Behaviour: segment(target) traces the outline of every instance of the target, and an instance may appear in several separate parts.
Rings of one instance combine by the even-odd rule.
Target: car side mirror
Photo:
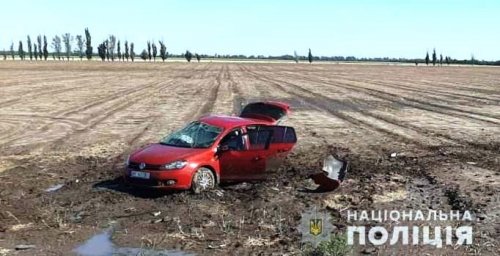
[[[230,151],[229,150],[229,146],[227,145],[219,145],[218,150],[220,152]]]

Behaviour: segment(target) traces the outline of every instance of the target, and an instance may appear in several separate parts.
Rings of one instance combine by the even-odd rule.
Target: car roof
[[[248,118],[244,118],[236,116],[218,115],[208,115],[200,118],[199,121],[200,121],[207,124],[219,127],[226,129],[230,129],[241,126],[257,124],[268,125],[272,125],[272,123],[261,120]]]

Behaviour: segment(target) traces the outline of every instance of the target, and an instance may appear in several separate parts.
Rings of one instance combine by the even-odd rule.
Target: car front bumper
[[[192,177],[192,172],[185,168],[178,170],[138,170],[130,168],[126,168],[124,174],[124,179],[126,183],[135,186],[143,187],[166,190],[183,190],[190,189],[191,185]],[[131,171],[138,171],[150,174],[148,179],[142,178],[131,177]]]

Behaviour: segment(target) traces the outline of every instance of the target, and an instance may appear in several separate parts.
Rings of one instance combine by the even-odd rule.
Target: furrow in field
[[[0,102],[0,107],[10,106],[11,105],[22,102],[24,104],[30,101],[37,100],[39,97],[48,95],[52,96],[63,93],[80,89],[89,87],[88,82],[94,81],[94,78],[83,78],[79,79],[76,79],[64,81],[63,88],[53,88],[53,86],[63,82],[59,81],[43,86],[43,88],[32,90],[26,93],[22,92],[16,92],[17,95],[21,95],[14,98],[8,99]],[[71,84],[81,84],[76,86],[67,85],[66,83]]]
[[[69,81],[74,79],[85,78],[91,76],[88,74],[83,74],[79,73],[67,75],[69,74],[60,71],[61,75],[55,72],[41,72],[45,75],[40,75],[37,73],[28,72],[30,73],[25,75],[25,74],[21,72],[2,74],[3,72],[0,71],[0,76],[5,77],[11,77],[11,79],[6,79],[0,82],[0,87],[3,91],[9,87],[15,87],[14,90],[21,90],[29,88],[35,85],[35,86],[48,81],[60,82]]]
[[[412,145],[424,148],[431,144],[432,140],[422,141],[422,137],[403,132],[399,129],[391,129],[390,124],[385,124],[381,126],[373,124],[382,122],[368,116],[361,116],[339,110],[331,105],[330,99],[318,95],[312,94],[308,91],[302,90],[282,81],[278,82],[265,78],[260,74],[255,73],[245,67],[246,72],[254,79],[263,82],[265,90],[270,93],[267,97],[274,99],[279,95],[276,93],[287,95],[284,99],[277,99],[295,103],[294,110],[295,115],[302,114],[303,110],[307,110],[307,112],[314,110],[317,114],[309,116],[310,120],[302,120],[299,129],[304,128],[306,132],[305,136],[312,137],[319,137],[315,139],[323,142],[330,141],[336,144],[351,147],[351,145],[359,145],[361,140],[373,145],[377,145],[381,148],[391,147],[395,146],[399,148]],[[361,148],[357,148],[358,152],[369,152],[371,149]],[[335,118],[325,118],[325,113]],[[316,135],[319,131],[323,136]],[[369,138],[364,140],[363,136]],[[388,137],[392,140],[387,141]],[[335,131],[333,135],[331,131]]]
[[[211,83],[210,88],[206,97],[207,98],[202,99],[203,104],[201,104],[201,105],[192,116],[192,118],[196,119],[202,116],[210,113],[214,107],[215,102],[216,102],[220,87],[221,87],[221,83],[222,77],[224,73],[224,66],[221,66],[221,68],[217,74],[214,81]]]
[[[290,75],[290,77],[299,77],[304,80],[317,82],[337,87],[341,87],[348,90],[355,90],[366,94],[375,97],[385,100],[394,102],[404,106],[420,109],[421,110],[459,117],[463,117],[492,124],[499,125],[500,123],[500,118],[493,115],[467,110],[441,104],[429,102],[400,95],[371,88],[370,84],[366,83],[362,86],[363,82],[355,81],[357,83],[347,83],[336,80],[334,83],[312,76],[306,76],[298,74]]]
[[[367,120],[369,124],[373,122],[378,123],[378,127],[393,128],[405,130],[404,135],[413,134],[416,142],[419,137],[427,137],[429,141],[433,141],[432,138],[438,138],[447,144],[452,144],[456,143],[464,145],[468,145],[482,149],[491,150],[495,148],[495,145],[487,145],[484,143],[475,141],[465,140],[461,138],[456,138],[447,134],[441,133],[435,130],[431,131],[414,125],[405,124],[394,118],[388,117],[385,113],[384,115],[375,113],[372,111],[368,111],[358,107],[354,104],[344,104],[350,111],[362,113],[364,117],[360,118],[371,118]],[[311,95],[317,99],[323,99],[330,102],[330,104],[334,103],[339,100],[336,100],[310,90],[304,88],[288,81],[274,79],[264,75],[256,73],[256,77],[262,77],[278,84],[281,83],[285,83],[293,88]],[[352,88],[348,86],[339,86],[342,88],[348,90]],[[338,84],[327,84],[335,87]],[[392,133],[397,130],[390,129]],[[384,99],[390,102],[390,99],[386,98]],[[341,102],[335,105],[343,104]],[[380,123],[382,121],[385,123]]]
[[[412,83],[404,83],[399,80],[386,80],[381,81],[373,79],[363,79],[359,78],[353,79],[351,77],[340,75],[334,75],[333,77],[329,76],[327,77],[337,81],[340,77],[343,81],[350,82],[361,82],[369,84],[379,85],[385,88],[390,88],[407,91],[414,92],[424,96],[427,98],[431,98],[437,101],[446,101],[452,103],[456,103],[457,100],[465,100],[469,101],[471,100],[480,102],[497,104],[500,103],[500,99],[484,96],[471,95],[472,92],[468,92],[468,94],[456,93],[456,92],[440,90],[433,87],[425,87],[423,83],[412,81]],[[435,95],[439,95],[441,97],[435,97]]]
[[[364,126],[387,135],[401,141],[414,144],[423,147],[434,145],[447,144],[452,144],[455,142],[446,137],[442,138],[436,142],[435,138],[427,136],[413,127],[408,127],[395,120],[371,113],[353,105],[340,102],[333,104],[336,100],[304,88],[290,82],[271,78],[261,74],[250,71],[255,78],[263,80],[275,85],[276,87],[304,100],[314,106],[321,108],[338,117],[356,126]],[[341,105],[349,111],[338,110],[334,105]],[[356,112],[363,115],[355,115]],[[283,83],[287,86],[282,86]],[[422,139],[426,140],[423,143]]]

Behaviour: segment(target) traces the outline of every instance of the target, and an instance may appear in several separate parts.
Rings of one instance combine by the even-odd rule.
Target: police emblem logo
[[[317,236],[321,234],[323,230],[322,231],[323,225],[322,219],[310,219],[310,226],[309,231],[313,236]]]
[[[301,243],[311,243],[315,248],[321,241],[329,241],[334,228],[331,222],[331,217],[329,213],[323,210],[318,210],[315,208],[310,209],[302,213],[300,224],[298,229],[302,236]]]

